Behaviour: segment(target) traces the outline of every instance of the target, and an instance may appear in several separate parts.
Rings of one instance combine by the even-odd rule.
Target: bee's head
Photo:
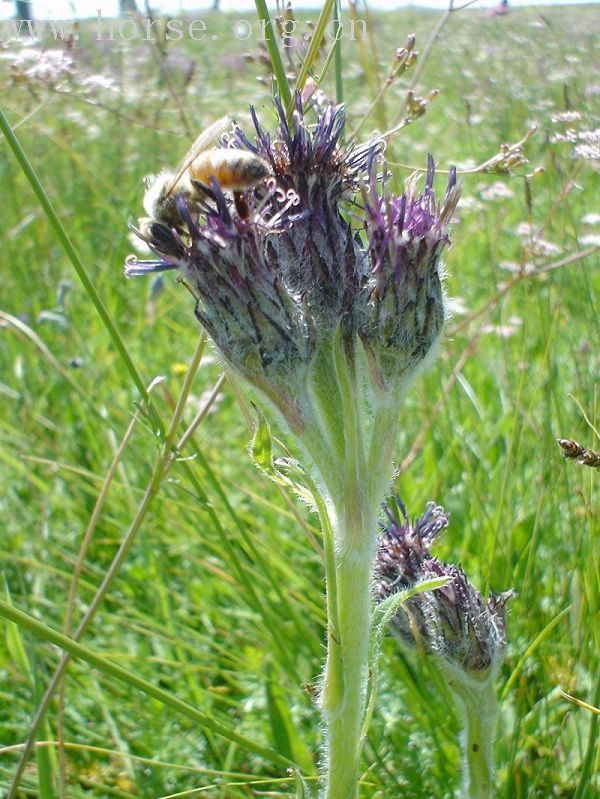
[[[145,211],[151,217],[159,216],[160,209],[164,204],[167,198],[168,187],[172,184],[173,174],[167,171],[163,171],[155,176],[148,176],[144,178],[144,183],[146,188],[143,205]]]

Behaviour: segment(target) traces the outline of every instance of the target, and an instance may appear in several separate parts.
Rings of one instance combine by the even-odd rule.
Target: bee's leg
[[[208,198],[216,203],[216,198],[214,190],[208,185],[196,179],[191,180],[192,185],[195,190],[197,197],[198,201]]]
[[[248,219],[250,214],[250,210],[244,193],[242,192],[234,191],[233,194],[235,207],[239,217],[244,220]]]

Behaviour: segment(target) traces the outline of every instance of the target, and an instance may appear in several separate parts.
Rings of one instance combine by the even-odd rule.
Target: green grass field
[[[441,91],[424,116],[400,132],[387,152],[398,185],[433,152],[441,170],[455,164],[467,172],[446,266],[454,311],[436,361],[411,389],[402,412],[395,487],[413,516],[432,498],[450,511],[450,527],[435,554],[462,565],[480,591],[516,589],[509,616],[509,646],[497,685],[502,704],[495,748],[499,799],[598,796],[599,617],[599,473],[563,459],[555,438],[572,438],[598,451],[600,351],[600,157],[600,72],[593,51],[600,28],[599,6],[514,10],[502,19],[469,9],[451,16],[429,53],[414,92]],[[218,385],[221,367],[209,342],[191,388],[177,438],[207,401],[213,404],[141,517],[140,530],[81,644],[251,740],[298,763],[310,785],[316,780],[320,733],[313,697],[324,659],[324,592],[317,518],[262,475],[246,454],[251,433],[243,406],[228,380]],[[0,142],[0,180],[3,202],[0,299],[0,564],[13,605],[58,631],[77,627],[155,480],[163,456],[157,421],[143,415],[119,451],[141,397],[128,368],[5,139]],[[163,283],[124,280],[122,265],[132,247],[126,226],[142,213],[143,176],[178,162],[197,132],[224,112],[244,120],[251,101],[268,126],[271,89],[260,63],[243,59],[257,44],[234,38],[229,16],[204,15],[217,41],[170,43],[167,53],[146,42],[94,42],[94,28],[83,25],[68,73],[40,82],[12,65],[24,48],[7,42],[0,52],[0,102],[145,385],[162,375],[152,394],[161,425],[168,428],[198,341],[192,298],[168,274]],[[37,740],[63,741],[69,797],[291,796],[296,788],[283,766],[78,657],[64,682],[64,711],[56,693]],[[439,799],[460,796],[458,722],[423,661],[407,656],[391,638],[384,645],[376,707],[365,748],[361,797]],[[0,622],[0,791],[9,787],[34,714],[60,653],[28,626]],[[420,52],[441,15],[410,10],[369,16],[367,42],[343,41],[342,70],[349,134],[363,117],[406,36],[415,31]],[[58,748],[37,747],[21,779],[21,796],[57,797]],[[534,123],[538,132],[524,144],[529,164],[506,177],[468,171],[524,137]],[[396,124],[407,82],[397,80],[364,123],[358,138]],[[68,601],[73,570],[82,568],[76,596]],[[79,552],[87,528],[92,540],[83,562]],[[335,97],[333,66],[322,88]],[[593,707],[574,705],[561,690]]]

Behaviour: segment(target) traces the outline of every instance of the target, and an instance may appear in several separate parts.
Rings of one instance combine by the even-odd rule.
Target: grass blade
[[[20,142],[14,133],[4,113],[0,107],[0,128],[40,204],[76,272],[78,277],[102,321],[118,353],[143,400],[148,403],[149,410],[155,416],[154,421],[160,424],[158,416],[153,411],[145,385],[127,350],[125,343],[120,333],[88,274],[63,225],[28,158]]]
[[[106,675],[110,676],[140,691],[179,713],[205,726],[247,750],[263,757],[277,765],[287,767],[293,764],[275,751],[261,745],[237,732],[233,728],[213,719],[180,699],[105,658],[11,605],[4,600],[0,600],[0,615],[30,632],[39,638],[57,646],[74,657],[83,660]]]
[[[283,106],[288,107],[291,101],[291,94],[287,79],[285,70],[277,42],[276,36],[265,0],[255,0],[257,15],[263,26],[265,41],[269,54],[275,78],[279,91]]]

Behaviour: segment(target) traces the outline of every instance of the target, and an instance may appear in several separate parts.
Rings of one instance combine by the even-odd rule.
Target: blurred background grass
[[[498,687],[505,690],[497,743],[498,797],[597,796],[593,780],[598,717],[560,697],[559,688],[598,705],[598,475],[563,460],[554,438],[571,437],[597,449],[599,347],[598,252],[600,225],[598,160],[573,157],[574,139],[600,125],[600,73],[594,49],[600,24],[600,8],[587,8],[521,9],[501,18],[470,10],[452,15],[430,53],[415,92],[441,91],[424,116],[400,132],[388,150],[389,162],[422,168],[429,151],[441,167],[473,168],[538,124],[526,147],[531,170],[542,166],[545,173],[530,180],[466,173],[453,247],[446,257],[454,315],[436,363],[409,394],[402,415],[396,462],[405,464],[395,485],[412,515],[432,498],[450,510],[452,524],[436,554],[462,565],[481,590],[516,588],[509,621],[510,644]],[[313,696],[324,656],[323,588],[316,519],[261,475],[245,455],[251,432],[227,381],[179,463],[175,463],[85,644],[293,760],[314,776],[319,739]],[[82,23],[67,72],[39,80],[25,73],[21,53],[56,48],[51,40],[27,48],[6,42],[0,56],[3,106],[145,382],[166,376],[154,392],[156,408],[167,425],[198,337],[192,300],[169,276],[163,283],[123,280],[122,263],[131,248],[126,224],[141,215],[142,176],[177,163],[198,131],[224,112],[244,121],[250,100],[268,124],[270,89],[255,40],[236,40],[229,16],[202,14],[216,41],[171,43],[165,51],[147,42],[95,42],[93,29]],[[0,560],[14,604],[56,628],[62,628],[71,574],[96,499],[139,396],[17,164],[3,141],[0,174],[3,195],[0,378]],[[70,796],[162,797],[204,786],[209,796],[289,795],[287,774],[83,664],[73,662],[66,683],[65,730]],[[457,797],[457,721],[423,665],[404,656],[390,640],[384,650],[377,707],[365,753],[364,796]],[[157,457],[159,441],[149,423],[137,427],[113,482],[85,562],[75,608],[75,621],[86,609],[136,511]],[[414,32],[421,52],[440,14],[406,10],[368,15],[368,42],[342,42],[342,66],[350,132],[361,118],[408,34]],[[56,663],[56,651],[22,631],[20,655],[11,626],[0,640],[0,742],[6,747],[24,742],[35,707]],[[189,422],[207,399],[221,372],[210,348],[196,376],[184,418]],[[397,80],[365,123],[361,134],[395,124],[407,84]],[[0,751],[0,785],[9,785],[18,752]],[[23,796],[41,796],[35,758],[22,781]],[[543,275],[527,276],[527,269],[572,261]],[[57,736],[54,705],[43,738]],[[321,88],[335,96],[333,70]],[[398,166],[393,171],[401,182],[411,169]]]

